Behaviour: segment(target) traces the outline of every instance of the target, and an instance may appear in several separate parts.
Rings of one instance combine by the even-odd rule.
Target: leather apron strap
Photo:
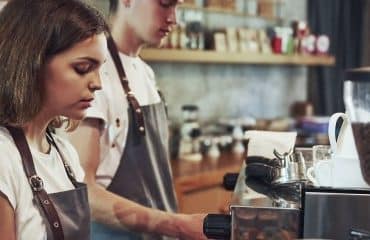
[[[61,158],[66,172],[68,177],[71,181],[73,185],[77,188],[78,187],[78,183],[74,174],[71,168],[67,162],[64,160],[66,159],[64,155],[60,150],[54,139],[51,134],[51,133],[48,128],[46,135],[49,143],[51,143],[56,149]]]
[[[138,129],[141,135],[145,136],[145,129],[144,118],[141,107],[140,106],[132,90],[130,89],[128,80],[125,72],[123,66],[122,62],[119,55],[118,49],[112,37],[108,35],[107,42],[108,48],[111,55],[120,80],[121,84],[126,95],[126,97],[131,107],[134,111],[134,113],[135,119],[137,123]]]
[[[37,175],[32,157],[26,138],[22,129],[10,126],[5,126],[8,130],[13,138],[16,146],[21,156],[23,166],[34,196],[37,200],[43,211],[50,225],[50,229],[52,230],[53,234],[54,240],[64,240],[64,233],[62,227],[62,225],[57,212],[53,204],[45,190],[42,179]]]

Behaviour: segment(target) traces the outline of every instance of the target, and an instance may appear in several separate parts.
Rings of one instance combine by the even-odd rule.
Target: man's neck
[[[128,25],[124,25],[119,23],[124,21],[119,19],[115,19],[116,21],[112,28],[112,36],[116,44],[118,49],[120,52],[132,57],[136,57],[139,55],[140,51],[145,44],[144,44],[142,40],[137,37],[134,31],[130,29]]]

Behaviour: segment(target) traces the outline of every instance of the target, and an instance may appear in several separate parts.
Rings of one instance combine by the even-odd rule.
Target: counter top
[[[203,212],[208,213],[212,212],[216,213],[225,211],[228,207],[230,202],[232,192],[225,190],[222,186],[223,178],[226,173],[238,173],[242,165],[244,159],[244,155],[235,155],[228,152],[223,152],[219,158],[213,159],[205,157],[200,162],[193,162],[181,159],[176,159],[171,161],[173,173],[174,183],[179,205],[179,211],[183,213],[196,213]]]
[[[222,183],[223,177],[226,173],[230,173],[239,172],[242,165],[244,159],[244,155],[235,155],[231,153],[221,153],[221,155],[219,158],[215,159],[204,157],[201,161],[197,162],[193,162],[185,160],[180,159],[172,160],[171,164],[172,168],[175,185],[181,185],[182,191],[188,191],[195,190],[202,187],[212,186],[213,185]]]

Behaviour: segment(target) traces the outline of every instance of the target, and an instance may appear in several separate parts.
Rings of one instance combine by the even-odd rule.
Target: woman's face
[[[156,46],[160,45],[160,44],[164,37],[168,35],[171,30],[176,23],[176,9],[179,4],[183,0],[131,0],[131,15],[129,18],[130,24],[138,37],[145,43]]]
[[[77,120],[81,120],[85,116],[85,112],[94,98],[94,91],[101,88],[101,84],[99,74],[99,68],[106,59],[107,53],[106,38],[104,34],[99,34],[78,43],[65,51],[58,54],[53,57],[47,62],[43,77],[45,89],[42,111],[51,117],[62,116]]]

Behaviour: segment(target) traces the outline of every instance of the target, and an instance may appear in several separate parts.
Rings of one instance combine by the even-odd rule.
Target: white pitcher
[[[332,153],[331,168],[332,166],[331,177],[332,177],[331,181],[332,186],[337,187],[354,187],[369,188],[369,185],[367,185],[362,176],[359,157],[357,152],[353,134],[350,120],[348,115],[344,113],[338,113],[333,114],[330,118],[328,129],[329,142],[331,147]],[[338,138],[335,137],[336,124],[341,117],[343,119],[343,123],[339,131]]]
[[[333,155],[333,157],[350,158],[358,159],[358,156],[354,139],[350,120],[347,114],[339,112],[334,114],[330,117],[328,129],[328,133],[329,139],[330,144]],[[337,121],[341,118],[343,119],[343,123],[340,129],[337,140],[335,133]]]

